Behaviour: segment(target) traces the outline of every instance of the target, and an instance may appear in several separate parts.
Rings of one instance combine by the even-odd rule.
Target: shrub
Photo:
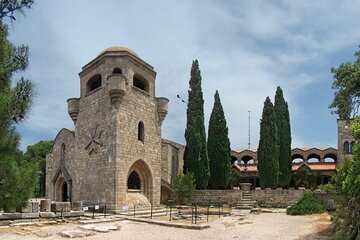
[[[177,177],[174,183],[174,190],[178,197],[180,202],[183,203],[185,200],[186,202],[190,201],[190,199],[195,188],[196,187],[194,174],[191,172],[187,172],[186,174],[182,174]]]
[[[325,212],[326,208],[325,204],[322,200],[315,196],[313,192],[307,191],[306,191],[297,203],[288,208],[287,207],[286,213],[290,215],[301,215]]]
[[[318,186],[318,189],[324,192],[329,193],[337,193],[335,186],[331,183],[329,183],[322,185]]]

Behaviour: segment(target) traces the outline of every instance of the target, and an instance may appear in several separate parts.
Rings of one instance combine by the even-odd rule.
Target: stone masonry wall
[[[208,204],[227,203],[232,204],[242,199],[242,191],[238,190],[195,190],[192,196],[192,199],[193,203],[200,204]]]
[[[297,202],[300,198],[304,192],[306,190],[298,189],[275,189],[277,190],[270,189],[266,189],[264,190],[254,190],[253,193],[253,200],[256,200],[259,206],[264,207],[286,208],[287,207]]]

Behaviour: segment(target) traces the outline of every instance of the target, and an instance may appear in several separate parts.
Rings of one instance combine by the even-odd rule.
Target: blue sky
[[[24,75],[36,84],[38,93],[28,119],[18,128],[22,136],[21,149],[42,140],[53,139],[62,127],[73,128],[72,122],[67,113],[66,99],[79,96],[79,73],[82,67],[104,49],[111,46],[124,46],[132,49],[143,59],[154,67],[157,74],[155,95],[170,98],[169,112],[162,128],[163,137],[183,144],[186,119],[186,105],[176,98],[177,93],[186,99],[192,59],[198,59],[203,79],[202,85],[204,94],[206,127],[212,109],[214,92],[219,90],[229,129],[229,136],[232,149],[246,148],[248,140],[248,110],[251,110],[251,148],[257,148],[259,138],[259,124],[264,100],[268,96],[274,98],[276,87],[280,85],[288,102],[291,118],[293,147],[337,147],[336,115],[331,115],[328,106],[333,98],[331,66],[337,67],[341,62],[354,61],[353,55],[360,43],[360,26],[357,19],[360,14],[360,1],[194,1],[98,1],[72,0],[52,1],[38,0],[25,16],[18,16],[16,22],[11,24],[10,39],[14,44],[27,44],[30,48],[30,66]]]

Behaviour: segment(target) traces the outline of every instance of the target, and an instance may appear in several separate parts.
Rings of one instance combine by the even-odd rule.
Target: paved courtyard
[[[196,230],[176,228],[144,223],[134,222],[127,220],[93,224],[91,225],[101,227],[112,226],[116,226],[120,229],[108,232],[104,232],[86,231],[93,235],[75,239],[118,239],[165,240],[202,239],[245,239],[249,240],[256,239],[278,240],[282,239],[291,240],[329,239],[326,235],[330,222],[330,216],[327,214],[322,214],[307,216],[288,216],[284,213],[263,213],[259,214],[251,214],[243,216],[229,216],[214,220],[209,223],[210,228],[202,230]],[[12,227],[8,228],[0,228],[0,239],[5,239],[9,240],[18,239],[67,239],[59,235],[60,232],[70,230],[77,230],[84,225],[72,223],[63,223],[53,225]]]

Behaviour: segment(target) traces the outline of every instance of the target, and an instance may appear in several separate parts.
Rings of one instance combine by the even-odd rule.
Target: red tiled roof
[[[305,163],[301,163],[297,164],[292,164],[292,171],[297,171],[302,167],[306,166],[307,167],[312,171],[335,171],[336,169],[336,163],[313,163],[309,164]],[[242,164],[240,165],[234,165],[238,170],[242,171],[253,172],[257,172],[257,164],[250,164],[248,165]]]

